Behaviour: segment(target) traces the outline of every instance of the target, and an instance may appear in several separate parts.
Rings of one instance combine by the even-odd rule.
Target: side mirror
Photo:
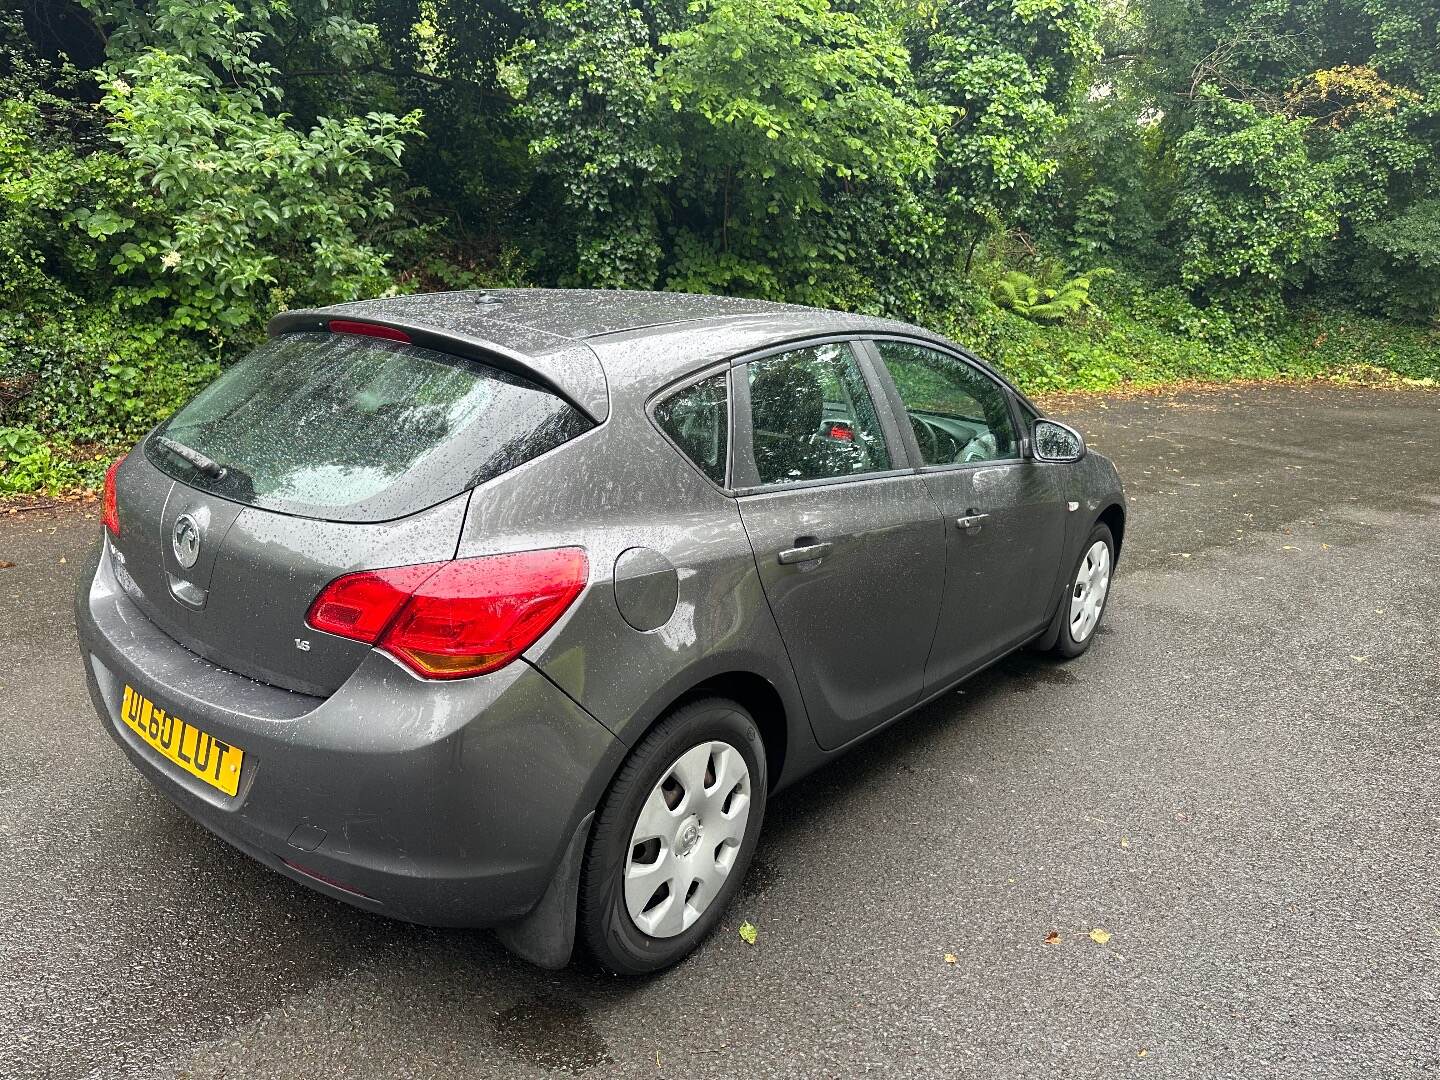
[[[1079,432],[1069,426],[1047,418],[1040,418],[1035,421],[1033,427],[1033,455],[1038,462],[1069,463],[1079,461],[1086,453],[1085,441]]]

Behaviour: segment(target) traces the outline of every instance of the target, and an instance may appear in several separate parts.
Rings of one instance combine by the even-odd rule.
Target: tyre
[[[1103,524],[1096,524],[1085,542],[1075,570],[1071,577],[1067,596],[1062,598],[1061,623],[1054,650],[1057,655],[1067,659],[1077,657],[1089,648],[1104,613],[1114,566],[1114,541],[1109,528]]]
[[[577,928],[585,948],[599,966],[615,974],[639,975],[662,970],[687,956],[715,926],[744,878],[762,825],[768,781],[765,749],[753,719],[740,704],[710,697],[684,705],[665,717],[633,750],[603,799],[582,867]]]

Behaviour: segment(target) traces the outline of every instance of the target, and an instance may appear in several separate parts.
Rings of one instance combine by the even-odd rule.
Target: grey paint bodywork
[[[592,813],[626,753],[670,707],[699,688],[740,697],[756,716],[770,752],[774,787],[781,787],[1017,646],[1051,632],[1081,544],[1100,514],[1124,515],[1124,497],[1112,464],[1094,452],[1069,466],[1032,461],[922,469],[913,434],[868,338],[898,336],[972,357],[937,335],[892,321],[748,300],[652,294],[526,290],[402,297],[277,316],[271,332],[322,328],[330,318],[369,320],[406,329],[418,344],[485,360],[551,386],[597,422],[591,431],[496,478],[403,519],[370,524],[313,521],[245,507],[183,486],[134,453],[117,472],[121,538],[104,542],[77,595],[77,620],[92,692],[107,729],[143,771],[188,813],[259,860],[323,892],[398,917],[445,924],[505,925],[505,940],[540,963],[564,963],[573,931],[573,888]],[[351,570],[569,545],[586,549],[591,577],[580,599],[518,662],[486,676],[446,683],[423,682],[380,651],[308,629],[303,615],[326,582]],[[648,415],[653,402],[704,373],[732,371],[732,448],[745,443],[738,364],[784,344],[852,338],[895,456],[889,474],[763,490],[722,488],[681,456]],[[165,766],[115,718],[124,683],[246,751],[248,772],[233,801]],[[206,517],[206,548],[189,572],[175,564],[168,537],[180,512]],[[775,551],[810,533],[833,540],[832,555],[814,564],[779,565]],[[977,504],[996,511],[988,533],[957,529],[952,518]],[[172,574],[206,594],[199,608],[174,593]],[[364,894],[363,898],[297,871],[285,858]],[[1010,389],[1016,414],[1036,408]]]
[[[521,661],[489,676],[450,684],[440,694],[383,654],[371,650],[342,688],[325,698],[302,695],[252,680],[199,658],[144,617],[116,580],[104,543],[78,588],[78,624],[91,694],[108,730],[140,770],[185,812],[265,864],[317,887],[280,860],[290,858],[355,890],[320,889],[369,910],[439,925],[486,925],[520,917],[533,905],[549,881],[556,853],[571,839],[574,821],[588,813],[624,752],[619,742],[531,666]],[[244,771],[234,800],[162,762],[117,719],[122,688],[127,682],[202,730],[244,749],[256,766]],[[320,844],[291,845],[290,837],[304,826],[324,831]],[[496,829],[499,821],[523,823],[521,828]]]

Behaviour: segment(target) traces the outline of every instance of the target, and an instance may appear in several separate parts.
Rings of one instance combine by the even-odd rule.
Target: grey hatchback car
[[[77,622],[89,687],[104,726],[142,774],[195,820],[260,862],[322,893],[371,911],[425,924],[493,927],[509,948],[544,967],[566,965],[578,943],[605,970],[640,974],[677,962],[715,926],[746,872],[771,794],[1019,646],[1075,657],[1092,643],[1124,534],[1126,506],[1115,468],[965,350],[926,330],[887,320],[757,301],[678,294],[508,290],[399,297],[278,315],[264,345],[219,377],[109,470],[100,545],[78,588]]]

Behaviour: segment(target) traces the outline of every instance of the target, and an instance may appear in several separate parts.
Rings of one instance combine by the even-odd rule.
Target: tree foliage
[[[1231,101],[1208,88],[1191,127],[1175,144],[1180,189],[1172,210],[1172,223],[1180,235],[1180,280],[1195,291],[1218,287],[1250,287],[1267,292],[1293,278],[1306,261],[1316,256],[1333,236],[1337,226],[1335,189],[1328,169],[1317,169],[1305,150],[1304,122],[1262,113],[1251,104]]]
[[[569,234],[573,247],[559,257],[561,282],[596,286],[646,288],[656,285],[663,253],[659,233],[664,188],[679,168],[679,156],[660,113],[656,73],[657,53],[644,19],[623,0],[570,0],[542,8],[540,36],[519,42],[505,62],[506,85],[520,103],[516,115],[530,135],[529,148],[539,179],[553,188],[572,226]]]
[[[941,0],[932,17],[911,26],[911,46],[920,84],[951,108],[953,118],[941,142],[942,169],[936,187],[955,224],[973,238],[1012,217],[1055,172],[1054,141],[1063,128],[1077,77],[1097,50],[1098,5],[1092,0]]]
[[[1135,18],[1112,26],[1100,70],[1132,116],[1159,118],[1157,152],[1142,177],[1153,177],[1156,192],[1174,183],[1163,218],[1157,221],[1151,249],[1168,252],[1170,273],[1196,290],[1238,294],[1271,307],[1306,296],[1363,303],[1393,317],[1430,321],[1439,317],[1430,280],[1404,251],[1423,244],[1425,204],[1437,196],[1440,92],[1440,5],[1427,0],[1197,0],[1185,5],[1139,4]]]
[[[53,478],[65,471],[45,439],[115,440],[145,429],[254,338],[275,309],[400,290],[520,283],[720,291],[922,320],[971,339],[1039,387],[1192,370],[1207,356],[1249,356],[1243,371],[1309,370],[1306,311],[1357,308],[1410,324],[1404,347],[1376,346],[1396,370],[1421,371],[1415,352],[1440,316],[1440,0],[695,0],[0,0],[0,429],[8,468]],[[1125,362],[1114,343],[1122,339],[1165,360]]]

